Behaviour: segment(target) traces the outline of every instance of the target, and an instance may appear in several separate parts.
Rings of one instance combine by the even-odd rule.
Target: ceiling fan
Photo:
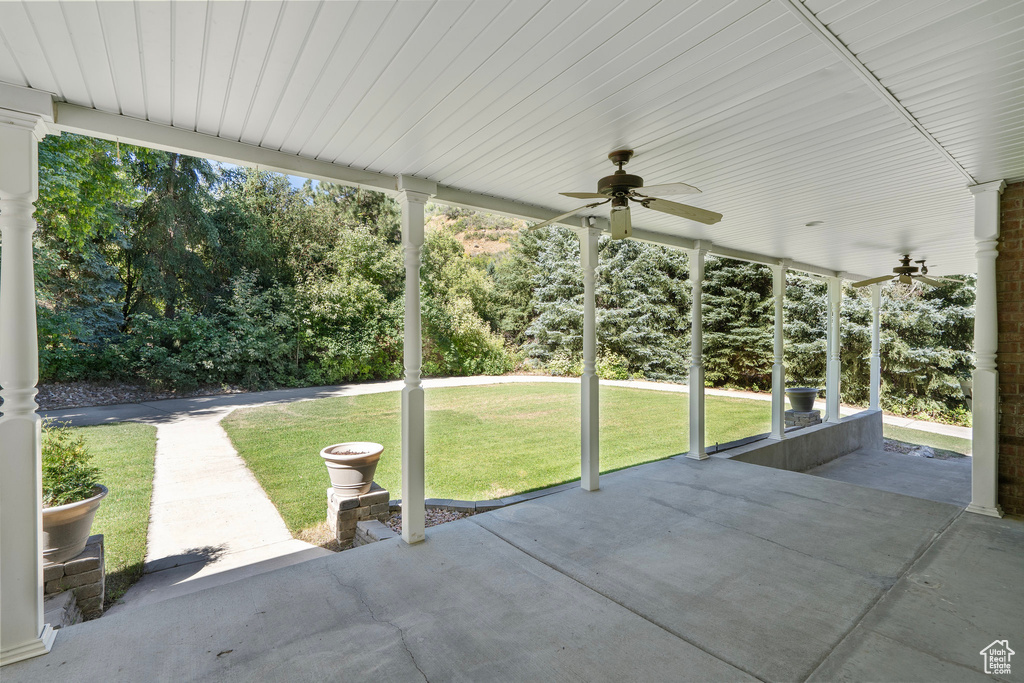
[[[535,230],[563,220],[581,211],[611,202],[610,221],[612,239],[628,238],[632,233],[629,202],[633,201],[646,208],[710,225],[722,220],[722,214],[667,200],[660,197],[687,194],[699,194],[701,190],[684,183],[670,183],[644,187],[642,177],[625,173],[622,167],[633,157],[633,150],[616,150],[607,156],[619,169],[612,174],[598,180],[597,192],[564,192],[559,194],[578,199],[602,199],[533,226],[528,230]]]
[[[893,268],[894,275],[886,275],[853,283],[852,287],[861,287],[891,280],[910,285],[920,282],[933,286],[940,286],[945,282],[961,282],[961,280],[941,277],[928,277],[928,270],[924,259],[913,261],[921,267],[911,265],[911,257],[904,254],[900,260],[901,266]]]

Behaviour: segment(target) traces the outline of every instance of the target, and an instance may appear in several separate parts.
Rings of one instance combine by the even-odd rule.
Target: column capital
[[[967,186],[970,191],[973,195],[989,192],[995,192],[1001,194],[1006,186],[1005,180],[996,180]]]
[[[707,240],[696,240],[693,247],[685,250],[688,252],[700,252],[702,256],[706,254],[711,249],[713,245],[711,241]]]
[[[55,121],[53,97],[49,92],[7,84],[0,82],[0,125],[7,125],[30,130],[35,134],[37,140],[41,140],[44,136],[52,132],[50,127]]]
[[[437,194],[437,185],[435,182],[408,175],[399,175],[396,184],[398,193],[400,197],[407,201],[417,203],[426,203],[430,197]]]
[[[595,217],[585,216],[581,218],[581,228],[573,228],[581,238],[588,237],[598,237],[605,231],[600,227],[596,226]]]

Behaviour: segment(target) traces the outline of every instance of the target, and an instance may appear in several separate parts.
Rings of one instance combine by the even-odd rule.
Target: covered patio
[[[1024,524],[965,513],[955,506],[724,459],[699,462],[679,457],[603,476],[600,493],[574,489],[431,529],[426,543],[411,546],[394,539],[64,629],[50,655],[4,667],[5,681],[62,680],[72,670],[77,680],[374,680],[884,680],[957,681],[984,680],[978,651],[1001,633],[1011,638],[1021,631],[1024,596],[1013,587],[1024,574]]]
[[[903,3],[820,1],[518,2],[283,3],[5,3],[0,6],[0,226],[3,242],[0,294],[0,444],[0,598],[5,679],[60,678],[62,662],[73,661],[83,680],[157,678],[312,679],[350,671],[392,679],[718,679],[901,678],[966,680],[980,672],[979,648],[1024,627],[1016,587],[1024,573],[1020,521],[999,520],[998,467],[1000,412],[996,262],[1003,188],[1024,175],[1019,97],[1024,61],[1015,47],[1024,11],[993,2]],[[406,278],[402,439],[403,537],[61,631],[59,637],[43,622],[37,362],[32,243],[38,140],[66,131],[386,192],[401,203]],[[977,273],[971,500],[966,509],[706,454],[701,299],[704,258],[711,254],[769,265],[775,275],[775,323],[771,449],[786,452],[783,294],[788,269],[825,277],[829,283],[826,429],[840,430],[842,282],[885,274],[903,252],[929,260],[935,274]],[[424,392],[421,380],[420,268],[427,201],[558,223],[579,233],[585,289],[580,488],[463,521],[427,534],[424,529]],[[686,180],[705,191],[690,203],[726,216],[715,226],[637,208],[630,237],[686,250],[690,257],[692,345],[687,456],[601,477],[595,276],[599,236],[611,231],[607,210],[584,209],[557,192],[590,189],[609,171],[608,151],[635,149],[629,170],[652,184]],[[870,418],[880,424],[879,285],[874,285]]]

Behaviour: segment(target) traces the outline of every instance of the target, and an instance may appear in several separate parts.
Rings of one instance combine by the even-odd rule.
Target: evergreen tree
[[[706,263],[703,290],[703,305],[704,363],[705,381],[715,386],[725,385],[759,389],[771,386],[771,370],[773,361],[774,325],[774,301],[772,297],[772,272],[767,266],[728,259],[709,257]]]
[[[629,373],[656,379],[678,379],[686,376],[688,369],[689,335],[689,291],[686,255],[681,251],[630,240],[612,240],[603,236],[599,253],[597,300],[600,312],[598,332],[600,355],[614,354],[625,359]]]

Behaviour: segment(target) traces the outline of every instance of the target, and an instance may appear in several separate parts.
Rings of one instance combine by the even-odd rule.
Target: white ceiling
[[[388,175],[413,174],[453,187],[558,210],[575,206],[558,191],[589,191],[612,169],[605,154],[629,146],[638,152],[628,168],[651,184],[681,180],[705,191],[691,203],[726,214],[722,223],[709,227],[637,208],[634,225],[663,233],[710,240],[719,245],[856,273],[885,273],[904,249],[930,260],[937,274],[974,270],[970,182],[1024,178],[1024,3],[1001,0],[807,0],[804,6],[895,96],[939,147],[887,102],[799,11],[784,0],[564,0],[444,2],[0,2],[0,82],[45,90],[70,103]]]

